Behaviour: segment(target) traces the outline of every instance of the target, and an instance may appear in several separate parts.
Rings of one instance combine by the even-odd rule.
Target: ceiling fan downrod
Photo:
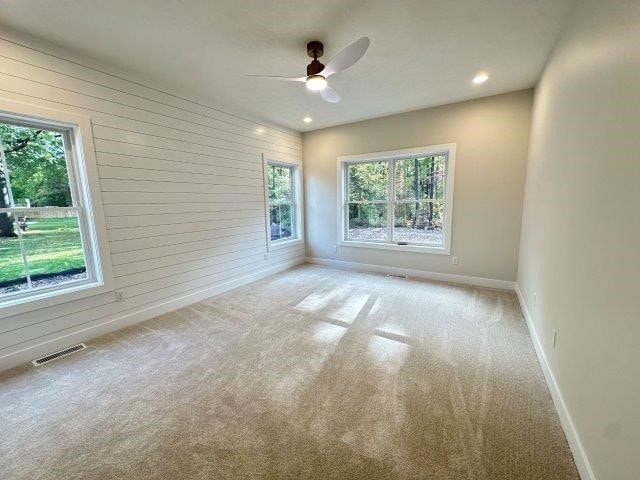
[[[308,56],[313,58],[312,62],[307,66],[307,76],[317,75],[324,70],[325,66],[317,59],[322,56],[324,52],[322,42],[316,41],[312,41],[307,44],[307,50]]]

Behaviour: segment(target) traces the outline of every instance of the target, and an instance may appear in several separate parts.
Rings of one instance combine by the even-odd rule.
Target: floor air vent
[[[83,342],[79,344],[75,345],[65,349],[37,359],[31,361],[34,366],[39,366],[43,364],[47,363],[56,359],[70,354],[83,349],[87,348]]]
[[[399,278],[405,279],[409,278],[405,275],[399,274],[393,274],[389,273],[385,275],[388,277]]]

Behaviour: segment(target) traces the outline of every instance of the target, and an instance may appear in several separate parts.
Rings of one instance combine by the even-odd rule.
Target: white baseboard
[[[200,290],[157,304],[138,310],[117,314],[92,325],[69,332],[45,341],[5,355],[0,357],[0,371],[8,369],[27,362],[31,360],[80,342],[86,342],[101,335],[126,327],[214,296],[285,270],[299,264],[304,263],[305,259],[297,259],[262,270],[210,287]]]
[[[307,263],[323,265],[341,269],[400,275],[417,278],[463,284],[503,290],[514,290],[515,286],[515,282],[479,277],[426,271],[361,263],[319,258],[315,258],[307,257]]]
[[[591,467],[563,397],[550,366],[547,360],[541,343],[533,324],[532,318],[525,303],[523,295],[518,283],[515,283],[515,291],[518,299],[538,358],[557,412],[559,416],[563,429],[571,450],[579,475],[582,480],[597,480]]]

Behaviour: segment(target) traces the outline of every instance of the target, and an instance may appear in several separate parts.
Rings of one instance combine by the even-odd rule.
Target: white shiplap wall
[[[124,301],[115,303],[115,294],[111,292],[15,316],[0,318],[0,370],[61,347],[165,312],[304,261],[304,243],[266,253],[265,211],[261,156],[301,163],[301,137],[299,133],[259,123],[163,92],[0,37],[0,97],[55,109],[78,112],[91,118],[116,288],[124,292]]]

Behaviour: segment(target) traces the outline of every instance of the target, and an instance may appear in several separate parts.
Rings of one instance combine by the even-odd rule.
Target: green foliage
[[[286,202],[292,200],[293,195],[292,188],[292,169],[289,167],[274,165],[268,165],[267,171],[268,173],[269,199],[272,203]]]
[[[396,200],[416,200],[435,199],[442,200],[444,195],[444,182],[446,167],[446,161],[444,156],[437,156],[433,157],[414,158],[399,160],[395,162],[395,184]]]
[[[271,240],[276,240],[293,236],[293,210],[291,204],[280,204],[276,205],[270,206],[270,230]]]
[[[293,190],[293,171],[291,167],[272,165],[268,165],[267,170],[267,176],[269,197],[270,235],[272,240],[276,240],[293,236],[294,225]]]
[[[386,204],[368,202],[385,201],[388,193],[388,162],[372,162],[370,163],[357,163],[348,165],[348,196],[349,202],[359,202],[349,204],[349,228],[377,228],[386,226]]]
[[[349,228],[379,228],[386,227],[387,224],[386,213],[387,208],[386,204],[372,203],[351,203],[349,206]]]
[[[394,227],[418,229],[437,229],[442,227],[446,166],[446,156],[432,156],[396,160],[394,173],[395,181],[395,198]],[[386,202],[388,194],[389,161],[348,164],[349,228],[381,228],[386,226],[386,204],[374,203],[382,201]]]
[[[71,197],[63,139],[61,134],[57,132],[5,124],[0,124],[0,139],[7,163],[14,200],[18,204],[27,199],[31,200],[31,205],[36,207],[49,206],[71,206]]]
[[[349,202],[355,202],[381,201],[386,200],[388,191],[388,162],[372,162],[370,163],[360,163],[350,164],[348,167]]]
[[[444,213],[444,204],[441,202],[419,202],[417,203],[406,203],[396,204],[395,208],[394,227],[399,228],[428,229],[428,230],[441,229],[443,225]]]
[[[30,274],[52,274],[75,268],[81,268],[85,266],[85,262],[78,225],[76,218],[44,218],[30,221],[28,230],[23,233],[25,248]],[[18,238],[0,238],[0,282],[14,280],[25,276],[22,254]]]

